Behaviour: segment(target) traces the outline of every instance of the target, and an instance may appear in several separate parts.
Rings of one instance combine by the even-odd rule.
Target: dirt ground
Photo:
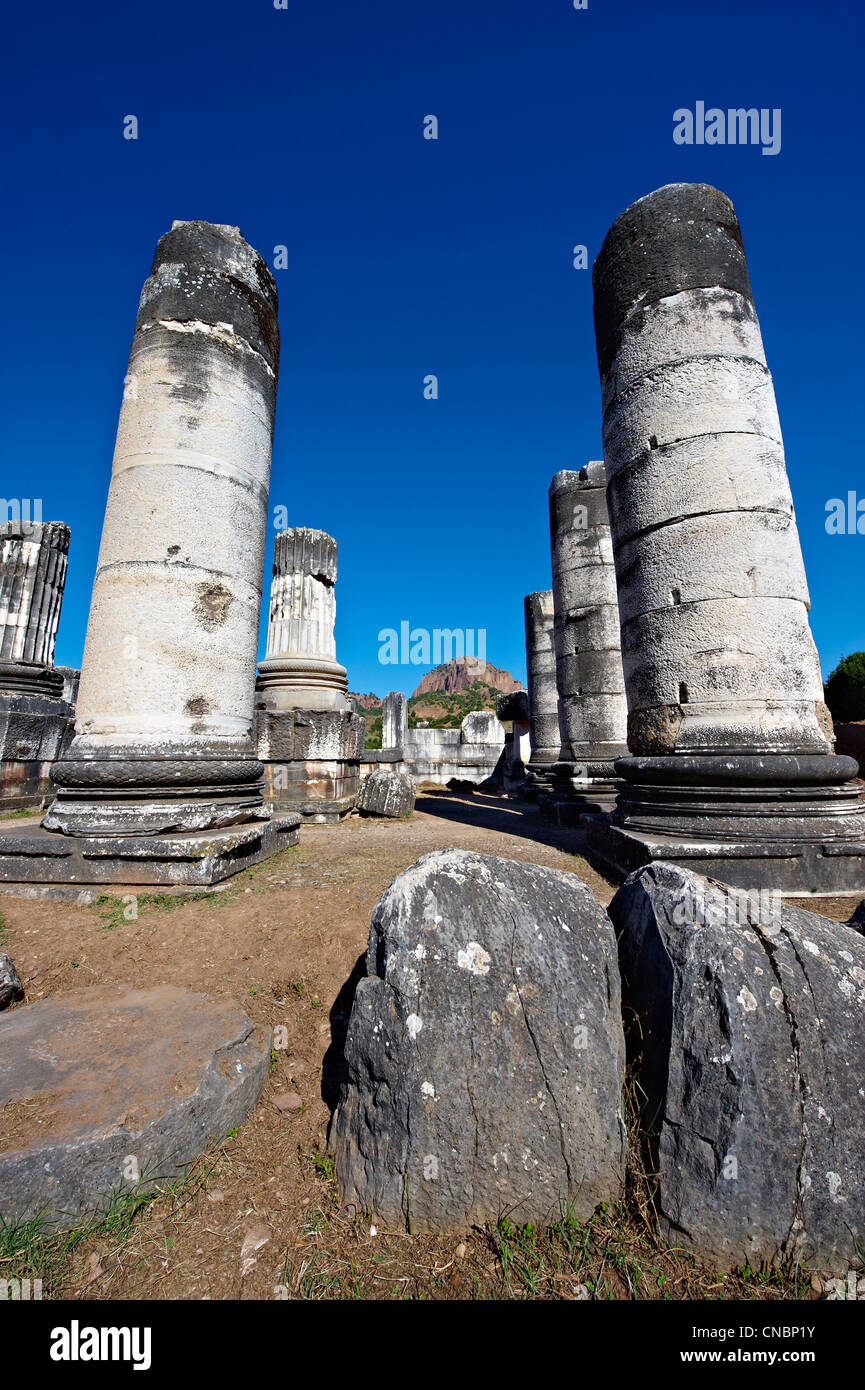
[[[304,826],[298,846],[241,875],[219,893],[183,899],[141,889],[137,920],[129,920],[115,897],[88,906],[0,895],[0,948],[12,956],[31,1002],[68,989],[96,984],[181,984],[206,993],[227,993],[268,1030],[283,1024],[288,1046],[274,1051],[264,1094],[246,1123],[197,1163],[186,1179],[143,1206],[132,1221],[77,1234],[49,1256],[47,1247],[8,1250],[1,1273],[43,1274],[44,1296],[143,1299],[246,1299],[312,1297],[587,1297],[678,1297],[725,1284],[654,1241],[648,1214],[637,1208],[603,1215],[591,1241],[565,1256],[573,1230],[542,1251],[487,1230],[436,1238],[373,1231],[358,1213],[341,1210],[325,1140],[333,1091],[325,1056],[346,1022],[345,1001],[337,999],[364,951],[374,903],[396,874],[433,848],[462,847],[575,871],[605,905],[616,888],[582,858],[580,831],[548,826],[503,798],[426,793],[405,822],[352,818],[338,826]],[[855,899],[821,904],[824,914],[845,920],[855,907]],[[772,1279],[755,1296],[774,1296]]]

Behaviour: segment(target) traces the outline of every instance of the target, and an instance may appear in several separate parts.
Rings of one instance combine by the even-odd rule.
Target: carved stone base
[[[859,788],[850,780],[859,771],[853,759],[829,755],[683,756],[618,759],[614,770],[625,779],[612,818],[585,816],[581,821],[592,851],[623,875],[655,860],[667,860],[743,889],[766,889],[797,897],[865,893],[865,805]]]
[[[365,727],[363,718],[348,710],[299,708],[285,711],[258,709],[254,718],[258,756],[265,769],[265,794],[276,811],[296,811],[306,820],[318,823],[337,821],[350,813],[354,806],[358,788]]]
[[[550,791],[538,798],[542,819],[554,824],[576,826],[584,814],[611,814],[615,808],[617,795],[623,784],[614,774],[614,758],[596,756],[585,762],[562,760],[555,764],[552,771]]]
[[[50,668],[31,663],[0,663],[0,731],[0,811],[39,806],[53,791],[49,778],[51,766],[61,755],[72,735],[73,709],[57,695],[63,688],[63,678]],[[14,689],[7,687],[17,680]]]
[[[26,894],[35,885],[188,885],[207,886],[216,884],[298,842],[300,815],[283,815],[261,822],[190,834],[80,837],[54,833],[29,825],[0,824],[0,882],[9,890],[18,884]]]
[[[285,712],[297,708],[319,711],[325,709],[347,711],[347,671],[338,663],[320,657],[270,657],[260,663],[256,687],[256,704],[273,711]]]
[[[57,794],[43,821],[45,829],[69,835],[99,836],[138,835],[208,830],[267,819],[271,814],[263,799],[263,768],[248,747],[215,747],[193,754],[181,745],[156,745],[144,748],[115,745],[109,752],[85,736],[77,735],[64,758],[55,765],[50,776]]]

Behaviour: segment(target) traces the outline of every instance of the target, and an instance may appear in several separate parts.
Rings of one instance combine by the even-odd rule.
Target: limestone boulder
[[[722,1268],[795,1259],[842,1272],[859,1260],[865,1231],[865,941],[853,930],[768,894],[748,894],[671,865],[654,862],[628,878],[611,903],[610,914],[618,934],[625,1015],[647,1101],[645,1115],[656,1136],[660,1211],[665,1235]]]
[[[362,814],[392,818],[400,818],[412,813],[417,793],[416,783],[412,777],[388,768],[380,768],[368,774],[361,780],[357,800],[357,808]]]
[[[575,875],[535,865],[455,849],[431,852],[397,877],[378,902],[371,925],[365,976],[358,984],[348,1027],[343,1084],[331,1134],[342,1197],[388,1224],[431,1232],[496,1221],[504,1212],[515,1222],[556,1220],[566,1200],[580,1219],[621,1194],[626,1147],[621,1098],[624,1058],[615,940],[607,915]]]

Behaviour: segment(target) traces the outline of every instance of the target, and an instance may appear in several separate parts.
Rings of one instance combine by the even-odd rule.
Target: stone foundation
[[[306,820],[317,823],[338,821],[352,810],[357,795],[363,751],[364,719],[350,711],[330,709],[318,710],[300,708],[277,712],[259,709],[255,716],[255,730],[258,755],[265,768],[265,793],[277,813],[296,811]]]
[[[0,884],[7,892],[19,889],[27,896],[33,885],[57,885],[57,897],[68,896],[68,886],[111,885],[211,886],[297,843],[301,818],[296,813],[226,829],[210,829],[191,834],[80,836],[53,834],[31,824],[0,824]]]

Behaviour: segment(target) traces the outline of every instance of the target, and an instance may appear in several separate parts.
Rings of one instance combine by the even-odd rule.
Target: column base
[[[826,896],[865,893],[865,805],[859,788],[850,780],[859,770],[852,759],[830,755],[720,755],[618,759],[614,770],[624,778],[612,819],[590,814],[581,819],[591,849],[614,870],[625,875],[654,860],[665,860],[743,889],[765,889],[791,896]]]
[[[64,896],[63,885],[164,885],[189,885],[205,887],[216,884],[298,842],[301,817],[296,815],[276,816],[268,821],[190,834],[165,835],[69,836],[26,825],[0,825],[0,883],[8,893],[20,887],[22,894],[31,894],[35,885],[45,887],[49,897],[51,885],[58,885],[58,896]]]
[[[324,658],[304,657],[273,657],[260,662],[256,685],[256,708],[277,712],[287,712],[293,709],[348,711],[349,707],[347,699],[347,670],[338,663]]]
[[[196,832],[269,819],[270,812],[263,799],[263,767],[249,750],[204,749],[196,756],[179,747],[145,748],[93,746],[86,736],[77,736],[64,758],[55,764],[50,775],[57,794],[43,820],[44,829],[72,836],[106,836]]]
[[[0,811],[38,807],[54,792],[49,777],[51,767],[71,738],[73,726],[73,708],[58,696],[63,689],[63,677],[52,668],[33,663],[0,662]]]

